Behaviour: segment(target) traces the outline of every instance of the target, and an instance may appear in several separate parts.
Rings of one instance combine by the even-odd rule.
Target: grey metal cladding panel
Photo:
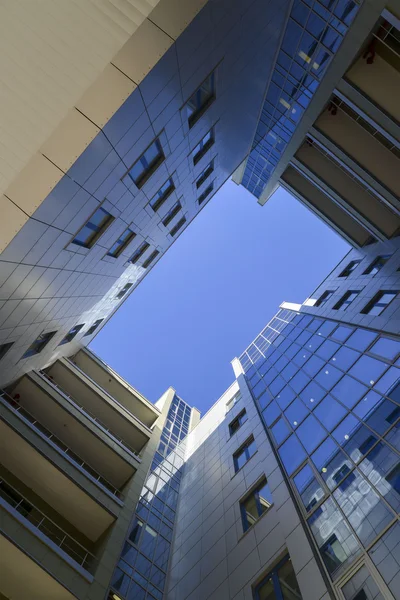
[[[139,85],[139,87],[145,106],[149,107],[157,97],[159,97],[162,92],[167,89],[172,79],[173,81],[178,73],[178,64],[175,45],[172,45],[145,78]],[[181,93],[181,88],[180,83],[174,83],[174,92],[169,91],[170,95],[172,93],[171,97]]]
[[[145,110],[143,99],[137,88],[127,99],[124,103],[102,129],[107,138],[117,151],[118,144],[131,127],[136,123],[138,119],[144,116]]]

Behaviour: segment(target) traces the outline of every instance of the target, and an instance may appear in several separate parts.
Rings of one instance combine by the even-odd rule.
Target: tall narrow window
[[[166,215],[162,222],[162,223],[166,228],[168,225],[180,211],[182,207],[180,201],[177,201],[171,208]]]
[[[214,143],[215,139],[214,132],[213,128],[207,132],[200,142],[197,144],[192,153],[193,163],[195,166],[211,147]]]
[[[34,341],[23,355],[22,358],[26,358],[37,354],[41,352],[54,336],[57,332],[53,330],[52,332],[44,333],[40,334],[35,341]]]
[[[256,450],[255,442],[253,435],[234,453],[233,457],[235,472],[236,472],[246,464],[248,460],[252,457]]]
[[[241,396],[240,392],[238,392],[227,402],[226,407],[226,413],[230,411],[241,398]]]
[[[214,161],[212,160],[205,168],[201,173],[196,182],[196,186],[198,190],[199,189],[203,183],[207,180],[209,176],[213,173],[214,169]]]
[[[254,591],[254,596],[255,600],[302,600],[302,598],[290,557],[287,555],[273,570],[269,572],[257,586]]]
[[[199,207],[211,193],[213,190],[214,186],[214,182],[213,181],[199,197],[198,200]]]
[[[272,496],[268,486],[265,476],[258,484],[240,503],[241,514],[242,518],[243,530],[245,531],[250,527],[270,508],[273,503]]]
[[[157,138],[146,150],[134,164],[129,171],[129,175],[137,187],[141,188],[156,170],[164,160],[165,158],[160,141]]]
[[[120,299],[125,296],[125,295],[133,285],[133,283],[127,283],[120,291],[115,298]]]
[[[174,227],[169,232],[172,237],[174,237],[176,234],[183,226],[186,222],[186,218],[184,217],[182,217]]]
[[[355,299],[359,294],[359,292],[357,291],[353,291],[349,290],[349,291],[345,293],[341,299],[334,305],[333,309],[336,310],[346,310],[348,307]]]
[[[5,356],[9,349],[13,346],[14,342],[9,342],[11,343],[5,343],[0,345],[0,360]]]
[[[62,340],[59,345],[63,345],[73,340],[74,338],[84,326],[84,324],[79,324],[70,329],[70,330],[67,334]]]
[[[196,91],[189,100],[186,105],[189,128],[193,127],[194,125],[209,107],[215,99],[215,75],[213,71]]]
[[[134,238],[137,235],[133,231],[128,228],[123,233],[110,249],[107,254],[112,257],[116,258],[119,257],[122,252],[126,249],[129,244]]]
[[[102,208],[98,208],[92,216],[76,235],[72,242],[73,243],[86,248],[91,248],[99,238],[113,222],[114,218],[113,216]]]
[[[150,244],[146,242],[143,242],[135,252],[129,261],[133,264],[135,264],[141,257],[146,251],[150,246]]]
[[[377,257],[368,267],[363,273],[364,274],[368,274],[373,276],[377,274],[379,272],[392,256],[391,254],[385,254],[387,255],[382,255]]]
[[[171,177],[164,184],[158,191],[155,195],[150,202],[151,208],[156,212],[168,198],[175,189],[175,186]]]
[[[368,304],[362,309],[361,313],[376,316],[380,315],[391,302],[396,298],[400,291],[381,291],[376,294]]]
[[[329,299],[333,296],[334,292],[335,291],[330,290],[326,290],[318,299],[315,303],[314,307],[320,307],[327,303]]]
[[[94,332],[102,322],[105,319],[101,318],[103,319],[96,320],[93,324],[87,331],[87,332],[83,335],[88,336],[94,333]]]
[[[231,436],[238,431],[241,426],[247,421],[247,414],[245,409],[243,409],[238,415],[229,425],[229,431]]]
[[[340,274],[339,277],[348,277],[356,268],[360,263],[361,261],[361,259],[357,259],[350,262]]]
[[[146,260],[145,262],[144,260],[142,267],[146,269],[146,267],[147,269],[150,265],[155,259],[159,254],[159,252],[158,250],[154,250]]]

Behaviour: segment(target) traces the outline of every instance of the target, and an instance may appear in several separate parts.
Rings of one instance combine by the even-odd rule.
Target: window
[[[129,175],[137,187],[141,188],[165,159],[165,157],[160,142],[157,138],[146,150],[138,160],[134,164],[129,171]]]
[[[154,250],[146,260],[146,261],[143,262],[143,268],[148,268],[149,266],[157,256],[158,256],[159,252],[158,250]]]
[[[136,235],[133,231],[128,228],[123,233],[110,249],[107,254],[107,255],[115,258],[119,257],[121,253],[125,250],[129,243],[133,240]]]
[[[13,346],[14,342],[10,342],[10,343],[1,344],[0,347],[0,360],[1,360],[12,346]]]
[[[270,508],[273,503],[272,496],[268,486],[265,476],[261,481],[240,503],[240,507],[242,519],[243,530],[246,531]]]
[[[391,253],[386,255],[382,255],[377,257],[368,267],[363,273],[364,274],[369,274],[373,276],[378,273],[391,257]]]
[[[342,482],[339,486],[340,491],[345,491],[351,484],[355,479],[355,475],[352,471],[349,476],[350,469],[347,464],[343,464],[332,476],[332,478],[335,482],[337,484],[342,481]],[[346,480],[344,478],[347,476]]]
[[[98,208],[86,224],[80,230],[72,241],[75,244],[87,248],[91,248],[94,244],[110,225],[114,219],[113,216],[102,208]]]
[[[396,492],[400,494],[400,463],[398,463],[395,467],[385,478]]]
[[[170,222],[171,222],[181,209],[182,208],[181,203],[180,201],[177,201],[172,207],[167,214],[163,220],[162,223],[166,228]]]
[[[361,259],[357,259],[350,262],[340,274],[339,277],[348,277],[356,268],[360,263],[361,261]]]
[[[385,420],[390,424],[394,424],[400,416],[400,407],[396,407],[386,418]],[[0,348],[0,357],[1,355],[1,346]]]
[[[116,297],[117,299],[121,299],[128,291],[133,285],[133,283],[127,283],[121,290],[117,295]]]
[[[214,129],[212,128],[209,132],[208,131],[199,143],[194,149],[192,153],[193,160],[193,164],[196,165],[211,147],[215,143]]]
[[[395,299],[399,292],[397,291],[381,291],[376,294],[368,304],[362,309],[361,313],[376,316],[380,315],[391,302]]]
[[[150,203],[151,208],[156,212],[167,199],[175,189],[175,186],[173,182],[172,178],[169,178],[160,189],[152,199]]]
[[[183,226],[186,222],[186,218],[184,217],[182,217],[173,228],[169,232],[172,237],[176,235],[176,234]]]
[[[196,186],[198,190],[201,186],[213,172],[214,170],[214,161],[212,160],[202,172],[196,182]]]
[[[321,547],[320,550],[324,561],[327,567],[329,572],[332,573],[342,564],[346,561],[348,557],[338,539],[334,533]]]
[[[241,396],[240,392],[238,392],[227,402],[226,407],[226,413],[230,411],[239,400],[240,400]]]
[[[254,596],[255,600],[301,600],[302,598],[289,555],[287,555],[276,567],[275,569],[268,574],[254,590]]]
[[[234,454],[233,457],[235,472],[242,468],[253,455],[255,453],[256,449],[254,438],[252,435]]]
[[[70,329],[70,330],[67,334],[61,341],[59,345],[63,345],[73,340],[74,338],[84,326],[84,324],[79,324],[81,325],[77,325]]]
[[[150,246],[150,244],[146,242],[143,242],[138,248],[133,255],[130,260],[131,263],[134,264],[137,262]]]
[[[213,71],[196,91],[189,100],[186,106],[189,128],[193,127],[194,125],[209,107],[215,99],[215,74]]]
[[[324,292],[315,303],[314,306],[317,307],[323,306],[332,296],[334,293],[334,291],[328,290]]]
[[[54,336],[57,332],[53,330],[52,332],[44,333],[40,334],[38,337],[31,345],[23,355],[22,358],[26,358],[37,354],[41,352]]]
[[[89,328],[85,334],[85,336],[91,335],[98,327],[104,319],[98,319],[100,320],[96,320],[93,325]]]
[[[213,190],[214,186],[214,182],[212,182],[206,189],[198,198],[198,202],[199,206],[200,206]]]
[[[351,303],[355,300],[359,293],[358,291],[353,291],[349,290],[349,291],[345,293],[343,297],[334,305],[333,309],[336,310],[346,310]]]
[[[239,414],[229,425],[229,430],[231,437],[247,420],[247,416],[246,411],[244,408]]]

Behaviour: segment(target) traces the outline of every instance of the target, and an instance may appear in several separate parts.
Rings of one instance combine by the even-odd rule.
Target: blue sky
[[[187,228],[96,337],[89,347],[151,401],[156,401],[169,386],[173,386],[181,397],[204,413],[235,379],[230,361],[241,353],[276,312],[282,301],[303,302],[350,248],[345,242],[283,189],[279,189],[264,207],[260,207],[254,197],[242,187],[228,181]]]

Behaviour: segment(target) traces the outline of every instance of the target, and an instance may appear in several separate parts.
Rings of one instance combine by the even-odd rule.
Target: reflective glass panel
[[[355,362],[360,356],[360,353],[344,346],[332,357],[331,362],[337,367],[345,371],[352,366]]]
[[[311,457],[318,471],[330,489],[334,489],[345,475],[345,471],[349,472],[353,465],[350,460],[339,448],[331,438],[327,438],[313,454]],[[346,465],[347,469],[343,469],[344,465]],[[339,476],[343,473],[342,477]]]
[[[309,408],[311,410],[319,403],[326,393],[326,391],[316,383],[312,380],[299,395],[303,401]]]
[[[350,369],[349,373],[361,381],[367,384],[372,386],[388,368],[387,364],[371,357],[364,355],[354,364],[354,366]]]
[[[296,468],[303,462],[306,457],[306,453],[300,443],[294,435],[292,434],[280,448],[278,451],[284,465],[289,475],[291,475]]]
[[[275,440],[277,444],[279,444],[288,436],[291,431],[288,426],[286,422],[283,418],[280,418],[271,429],[271,431]]]
[[[318,383],[328,391],[336,384],[338,380],[342,377],[343,373],[331,365],[327,365],[316,375],[315,379]]]
[[[354,330],[355,329],[342,325],[340,325],[332,332],[330,337],[337,340],[341,342],[345,342],[346,340]]]
[[[297,435],[305,448],[310,454],[328,434],[323,427],[319,423],[313,415],[309,415],[305,421],[298,427],[297,431]]]
[[[289,404],[290,404],[295,397],[295,394],[293,390],[288,386],[287,386],[276,396],[276,400],[283,411]]]
[[[377,445],[377,452],[373,452],[371,457],[369,454],[360,464],[359,468],[385,499],[390,504],[397,514],[400,514],[400,457],[389,446],[382,442]]]
[[[351,347],[362,352],[370,345],[377,336],[377,334],[371,331],[361,329],[357,329],[347,340],[345,344]]]
[[[371,353],[376,354],[391,361],[395,360],[400,352],[400,342],[389,338],[382,337],[374,344],[370,350]]]
[[[328,395],[315,409],[314,413],[320,421],[326,428],[328,431],[332,431],[337,424],[347,413],[346,409],[333,398]]]
[[[289,407],[284,413],[289,422],[293,428],[297,427],[306,417],[309,413],[309,412],[302,402],[297,397]]]
[[[305,507],[308,513],[313,507],[317,503],[325,496],[324,492],[321,486],[318,482],[311,467],[307,464],[293,479],[293,480]]]
[[[363,395],[365,395],[368,390],[368,388],[351,377],[346,374],[339,382],[331,391],[332,395],[338,399],[346,406],[350,409],[358,402]]]

